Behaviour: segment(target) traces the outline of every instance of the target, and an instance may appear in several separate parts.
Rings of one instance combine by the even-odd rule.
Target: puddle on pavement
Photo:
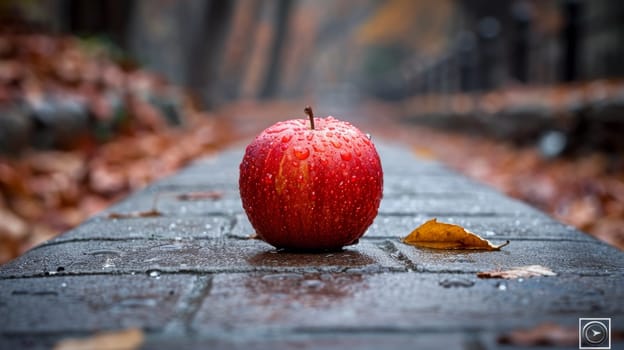
[[[250,299],[254,305],[271,305],[273,301],[280,300],[280,305],[288,305],[288,308],[315,307],[326,307],[339,302],[343,299],[352,297],[354,293],[368,289],[368,285],[362,275],[352,274],[314,274],[281,273],[258,276],[249,276],[244,282],[245,293],[255,297]]]

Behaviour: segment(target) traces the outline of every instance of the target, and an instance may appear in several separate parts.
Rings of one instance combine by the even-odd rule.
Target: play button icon
[[[610,319],[584,319],[585,322],[581,322],[582,328],[580,332],[581,339],[580,349],[610,349],[610,343],[609,339],[610,333]]]
[[[606,338],[607,331],[605,326],[601,323],[597,321],[592,321],[585,325],[584,333],[585,339],[589,342],[593,344],[598,344],[604,341]]]

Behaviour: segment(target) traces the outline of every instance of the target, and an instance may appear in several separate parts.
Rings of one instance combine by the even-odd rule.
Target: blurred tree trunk
[[[274,40],[276,35],[274,25],[278,7],[277,1],[260,1],[261,5],[259,11],[259,19],[254,32],[250,38],[253,44],[253,46],[246,66],[241,68],[245,69],[241,91],[242,98],[256,98],[259,96],[266,77],[266,68],[269,63]]]
[[[146,66],[162,74],[175,83],[184,85],[189,82],[188,69],[188,58],[192,51],[193,47],[196,43],[194,39],[197,34],[201,32],[204,18],[203,17],[211,3],[210,1],[196,0],[179,1],[156,0],[135,0],[129,28],[129,52]]]
[[[218,72],[223,56],[223,49],[229,28],[233,3],[228,1],[204,0],[171,1],[161,0],[136,0],[132,18],[129,48],[132,54],[149,67],[164,74],[167,78],[178,84],[190,87],[200,96],[202,101],[208,106],[218,103]]]
[[[286,50],[283,50],[283,63],[280,72],[280,95],[289,97],[300,96],[303,92],[303,88],[308,75],[312,69],[317,40],[319,24],[321,20],[318,6],[316,6],[314,1],[299,1],[293,5],[291,18],[286,29],[287,37],[284,39],[287,43]]]
[[[227,39],[225,43],[223,57],[218,72],[218,77],[220,98],[225,101],[233,100],[239,97],[245,76],[245,68],[249,63],[253,48],[253,33],[256,33],[258,25],[261,3],[260,1],[236,0],[233,6],[232,18]]]
[[[581,8],[582,5],[576,1],[566,1],[563,6],[566,17],[565,27],[562,34],[562,40],[564,48],[562,71],[562,81],[568,82],[576,80],[578,76],[578,66],[580,34],[581,30],[580,26]]]
[[[231,1],[224,1],[215,0],[206,2],[203,14],[196,15],[201,16],[199,28],[195,32],[191,33],[193,42],[188,55],[188,63],[186,67],[188,80],[188,86],[200,94],[204,103],[210,107],[222,101],[223,96],[219,89],[223,86],[218,79],[218,72],[223,65],[224,50],[231,20],[231,16],[233,7]]]
[[[259,96],[262,98],[267,98],[274,97],[276,90],[277,92],[278,75],[281,71],[281,64],[283,60],[283,51],[290,12],[291,5],[292,1],[288,0],[279,0],[277,4],[274,26],[275,26],[274,32],[275,32],[266,70],[267,70],[263,86]]]

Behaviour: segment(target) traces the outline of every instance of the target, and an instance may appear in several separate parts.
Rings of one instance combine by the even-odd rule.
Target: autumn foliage
[[[9,121],[6,110],[18,115],[27,126],[16,131],[23,133],[12,144],[5,144],[0,160],[0,263],[5,262],[44,240],[72,227],[129,193],[160,177],[169,175],[192,159],[215,150],[227,139],[223,124],[200,111],[185,92],[167,83],[156,75],[140,69],[128,67],[117,61],[105,47],[71,37],[58,37],[36,34],[18,34],[4,33],[0,39],[0,106],[6,112],[0,115],[0,123],[5,129]],[[58,101],[73,101],[78,121],[60,118],[67,115]],[[79,127],[67,136],[56,129],[72,128],[74,122]],[[39,118],[56,116],[59,120],[50,120],[49,124],[41,125]],[[50,140],[48,144],[40,145],[43,136]],[[30,147],[38,144],[46,149]]]

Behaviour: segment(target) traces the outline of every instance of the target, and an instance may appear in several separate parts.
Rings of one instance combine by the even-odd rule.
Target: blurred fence
[[[400,66],[400,74],[390,74],[379,88],[377,94],[387,97],[400,97],[436,93],[477,92],[522,85],[553,85],[557,83],[623,77],[624,66],[618,63],[624,60],[624,7],[624,2],[603,0],[593,1],[547,1],[543,2],[513,1],[487,2],[466,0],[459,2],[459,23],[447,49],[438,57],[416,58]]]

